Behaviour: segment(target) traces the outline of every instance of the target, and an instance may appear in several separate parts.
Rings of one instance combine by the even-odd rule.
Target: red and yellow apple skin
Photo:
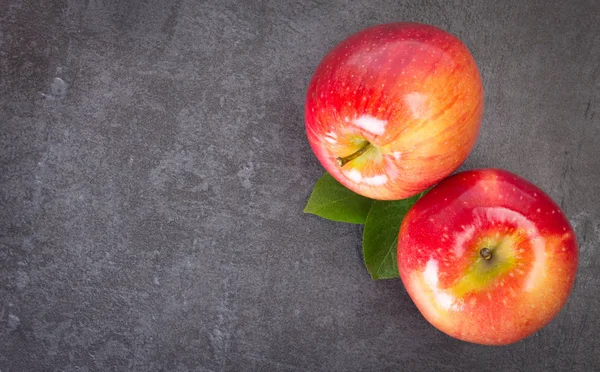
[[[318,67],[308,87],[305,109],[306,130],[309,142],[318,159],[328,172],[342,184],[357,193],[374,199],[389,200],[403,199],[421,192],[452,173],[467,157],[477,140],[483,109],[483,91],[479,71],[469,51],[459,39],[436,27],[412,23],[395,23],[381,25],[366,29],[341,42],[326,55]]]
[[[398,247],[398,265],[401,278],[408,293],[424,317],[439,330],[458,339],[479,344],[498,345],[513,343],[534,333],[551,321],[565,304],[575,279],[578,260],[576,237],[572,228],[560,208],[538,187],[510,172],[496,169],[484,169],[459,173],[444,180],[415,204],[405,217],[400,229]]]

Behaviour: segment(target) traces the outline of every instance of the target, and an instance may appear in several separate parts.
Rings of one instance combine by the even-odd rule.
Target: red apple
[[[425,318],[439,330],[459,339],[479,344],[498,345],[512,343],[531,335],[553,319],[565,303],[575,280],[578,258],[576,237],[568,221],[558,206],[540,188],[506,170],[484,169],[459,173],[443,181],[416,203],[404,218],[400,229],[398,247],[398,265],[401,278],[408,293]]]
[[[479,72],[474,60],[466,47],[459,39],[436,27],[412,23],[395,23],[381,25],[363,30],[343,41],[328,53],[317,68],[307,91],[305,113],[307,135],[311,146],[317,157],[329,173],[347,188],[370,198],[391,200],[407,198],[426,189],[452,173],[466,158],[476,142],[483,110],[483,90]]]

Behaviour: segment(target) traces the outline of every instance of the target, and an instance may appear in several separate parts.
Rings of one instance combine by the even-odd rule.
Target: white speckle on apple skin
[[[378,119],[372,116],[368,115],[364,115],[354,120],[353,119],[352,123],[370,133],[376,135],[381,135],[385,133],[385,126],[387,125],[387,121]]]
[[[373,185],[382,185],[386,183],[387,183],[388,179],[387,175],[383,174],[379,175],[365,178],[363,180],[366,184]]]
[[[427,263],[423,275],[425,281],[430,288],[434,294],[437,303],[442,307],[447,310],[452,309],[450,310],[458,311],[464,306],[464,302],[457,302],[453,296],[438,287],[438,262],[434,259],[430,259]]]
[[[359,171],[355,169],[351,169],[350,171],[347,171],[343,173],[351,180],[358,183],[362,181],[362,175]]]

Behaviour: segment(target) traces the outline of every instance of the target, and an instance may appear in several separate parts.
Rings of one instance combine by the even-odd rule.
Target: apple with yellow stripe
[[[465,45],[456,37],[434,26],[414,23],[391,23],[372,27],[354,34],[333,48],[320,63],[308,87],[305,109],[306,130],[311,147],[326,170],[343,185],[357,193],[370,198],[385,200],[403,199],[421,192],[452,173],[467,157],[477,140],[483,109],[483,90],[480,75],[474,59]]]
[[[416,203],[406,215],[401,226],[398,243],[398,265],[401,278],[408,293],[425,318],[438,329],[455,338],[479,344],[498,345],[513,343],[536,332],[553,319],[565,303],[574,283],[578,260],[576,237],[572,228],[560,208],[539,188],[522,178],[505,170],[483,169],[459,173],[444,180]]]

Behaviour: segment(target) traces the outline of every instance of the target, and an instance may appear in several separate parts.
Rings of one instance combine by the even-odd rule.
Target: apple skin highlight
[[[464,44],[454,36],[434,26],[412,23],[392,23],[369,28],[352,35],[332,49],[320,63],[308,87],[305,109],[306,132],[312,149],[325,169],[344,186],[363,196],[383,200],[404,199],[423,191],[452,173],[467,157],[477,140],[483,109],[483,90],[479,71],[472,56]]]
[[[524,179],[507,171],[496,169],[484,169],[459,173],[444,180],[416,203],[403,220],[399,234],[398,251],[398,265],[401,278],[408,293],[424,317],[439,330],[455,338],[474,343],[490,345],[501,345],[513,343],[533,334],[551,321],[565,304],[574,284],[578,261],[578,250],[574,231],[559,206],[537,187]]]

